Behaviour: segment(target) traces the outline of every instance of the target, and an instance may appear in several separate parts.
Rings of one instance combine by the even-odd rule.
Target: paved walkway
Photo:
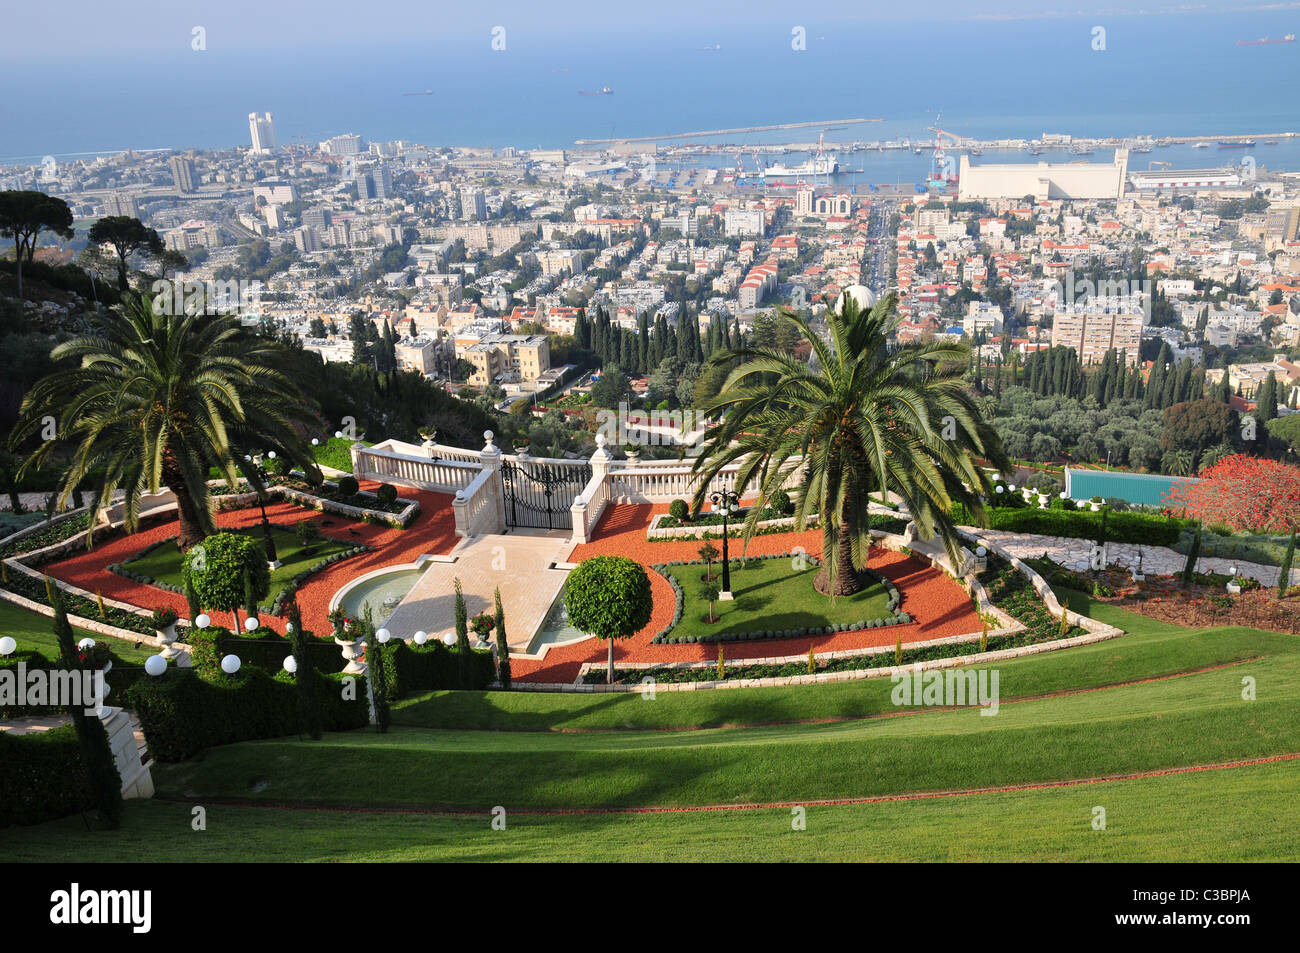
[[[1001,546],[1018,558],[1048,557],[1070,570],[1083,571],[1091,569],[1094,542],[1090,540],[1017,533],[984,529],[973,530],[985,538]],[[1132,569],[1138,566],[1140,553],[1142,571],[1148,575],[1173,575],[1182,572],[1186,565],[1186,556],[1168,547],[1141,544],[1107,543],[1105,557],[1108,565]],[[1277,567],[1218,557],[1200,557],[1195,568],[1201,572],[1227,573],[1235,565],[1238,575],[1259,580],[1265,586],[1276,586],[1280,571]]]
[[[910,613],[915,621],[907,625],[789,639],[726,643],[727,659],[762,658],[806,653],[811,645],[817,653],[860,648],[893,646],[900,636],[908,643],[980,631],[982,625],[965,590],[924,561],[888,550],[872,548],[868,566],[893,581],[903,593],[902,609]],[[621,504],[608,507],[589,543],[575,547],[569,559],[575,563],[596,555],[624,555],[648,565],[667,561],[698,559],[699,540],[649,542],[644,534],[653,516],[666,512],[668,504]],[[650,572],[654,609],[650,623],[632,638],[615,643],[614,660],[621,662],[711,661],[717,658],[716,644],[654,644],[650,639],[669,622],[675,607],[675,593],[658,573]],[[518,681],[573,682],[583,662],[605,662],[607,646],[594,638],[550,649],[542,660],[512,659],[512,673]],[[811,555],[821,556],[821,530],[754,536],[747,551],[752,555],[786,553],[798,545]],[[732,557],[741,550],[737,544]]]
[[[571,545],[569,533],[515,531],[508,535],[489,535],[466,541],[452,553],[457,558],[455,563],[433,562],[385,624],[395,637],[409,638],[421,630],[437,637],[454,630],[454,578],[460,578],[469,617],[495,610],[494,590],[501,589],[508,643],[512,652],[524,652],[561,588],[567,573],[550,567],[563,560]]]

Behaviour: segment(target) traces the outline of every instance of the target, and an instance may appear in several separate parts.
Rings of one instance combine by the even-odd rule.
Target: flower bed
[[[888,579],[866,570],[862,571],[873,577],[884,589],[887,595],[885,616],[817,625],[778,629],[750,629],[697,636],[670,634],[681,622],[685,608],[685,596],[678,578],[669,571],[670,567],[687,566],[705,567],[703,559],[654,564],[651,568],[660,573],[674,590],[676,601],[673,615],[668,625],[652,638],[650,642],[672,644],[701,642],[706,643],[725,641],[752,641],[766,639],[784,639],[814,635],[822,635],[908,623],[912,621],[910,615],[900,609],[901,595],[898,590]],[[767,560],[791,560],[802,557],[812,569],[821,565],[816,557],[805,554],[783,553],[753,557],[747,561],[751,564],[759,564]],[[732,572],[745,572],[745,569],[734,569],[734,559]]]
[[[1069,626],[1062,633],[1060,620],[1048,611],[1025,575],[1000,556],[990,553],[988,557],[988,568],[977,577],[984,587],[992,604],[1025,626],[1026,645],[1039,642],[1088,634],[1087,630],[1077,626]]]

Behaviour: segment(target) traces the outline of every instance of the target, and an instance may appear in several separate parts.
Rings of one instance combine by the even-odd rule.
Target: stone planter
[[[1101,508],[1101,504],[1092,501],[1089,505],[1092,512],[1099,512]]]
[[[174,659],[182,653],[173,646],[177,636],[175,629],[176,622],[173,623],[162,629],[156,629],[156,634],[163,647],[159,654],[164,658],[169,659]]]
[[[1240,594],[1242,590],[1240,585],[1232,581],[1231,581],[1226,584],[1226,591],[1231,594]]]
[[[639,451],[626,451],[627,463],[630,466],[634,466],[638,464],[640,459],[640,455]]]
[[[343,658],[347,661],[343,670],[344,674],[356,675],[365,674],[366,670],[364,663],[360,662],[356,647],[356,641],[344,641],[335,637],[333,642],[341,648]]]

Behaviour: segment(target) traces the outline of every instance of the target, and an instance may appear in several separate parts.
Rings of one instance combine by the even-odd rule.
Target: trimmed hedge
[[[142,665],[130,665],[125,663],[108,649],[106,658],[112,662],[112,666],[104,679],[107,690],[105,702],[110,705],[121,705],[127,691],[139,680],[147,676]],[[27,670],[37,669],[56,670],[65,667],[56,661],[52,661],[38,651],[16,651],[10,656],[0,657],[0,669],[16,669],[19,662],[25,662]],[[0,704],[0,719],[29,717],[54,714],[66,711],[66,706],[6,705]],[[106,648],[107,639],[99,639],[96,644],[101,648]]]
[[[1056,509],[989,507],[986,511],[989,529],[1012,532],[1094,540],[1100,538],[1104,516],[1106,542],[1135,543],[1169,546],[1177,541],[1182,530],[1182,521],[1172,517],[1144,513],[1075,511]],[[958,514],[959,521],[969,523],[966,513]]]
[[[430,641],[423,646],[409,645],[401,640],[392,640],[379,647],[383,654],[386,680],[384,696],[391,702],[415,692],[455,689],[483,690],[497,678],[491,651],[471,649],[470,684],[460,685],[459,655],[456,650],[437,640]]]
[[[203,673],[195,669],[169,669],[163,676],[138,682],[127,694],[127,703],[138,713],[150,753],[161,762],[179,762],[211,746],[298,734],[302,727],[295,676],[281,672],[274,677],[252,665],[233,675]],[[370,721],[365,677],[316,673],[323,730],[340,731],[364,727]],[[343,700],[343,682],[355,679],[353,700]]]
[[[0,733],[0,829],[13,825],[36,824],[92,809],[94,805],[75,728],[70,724],[47,731],[15,736],[7,732]]]
[[[219,662],[224,655],[235,654],[243,664],[256,667],[274,675],[283,670],[283,661],[292,651],[292,640],[263,625],[252,633],[235,634],[225,627],[210,626],[206,629],[191,628],[188,643],[191,647],[191,658],[194,668],[213,675],[220,673]],[[314,667],[322,673],[331,674],[341,672],[346,663],[342,656],[341,649],[330,640],[317,639],[308,631],[310,651]]]

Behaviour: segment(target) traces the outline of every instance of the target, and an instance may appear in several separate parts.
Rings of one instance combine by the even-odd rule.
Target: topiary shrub
[[[669,515],[674,519],[680,522],[685,522],[689,517],[689,505],[685,500],[679,499],[673,499],[669,506]]]
[[[398,500],[398,491],[394,486],[388,483],[383,483],[376,489],[376,496],[380,502],[386,505],[392,505]]]
[[[261,541],[242,534],[222,532],[208,537],[200,544],[194,546],[185,554],[182,564],[182,576],[184,585],[193,589],[199,604],[204,608],[235,612],[244,605],[246,593],[245,576],[249,595],[259,601],[266,598],[270,587],[270,574],[265,550]]]
[[[359,484],[355,477],[349,476],[342,476],[337,481],[337,486],[340,494],[346,498],[354,497],[359,491]]]
[[[778,490],[770,496],[769,504],[770,508],[781,514],[785,514],[791,511],[791,502],[789,494],[784,490]]]

